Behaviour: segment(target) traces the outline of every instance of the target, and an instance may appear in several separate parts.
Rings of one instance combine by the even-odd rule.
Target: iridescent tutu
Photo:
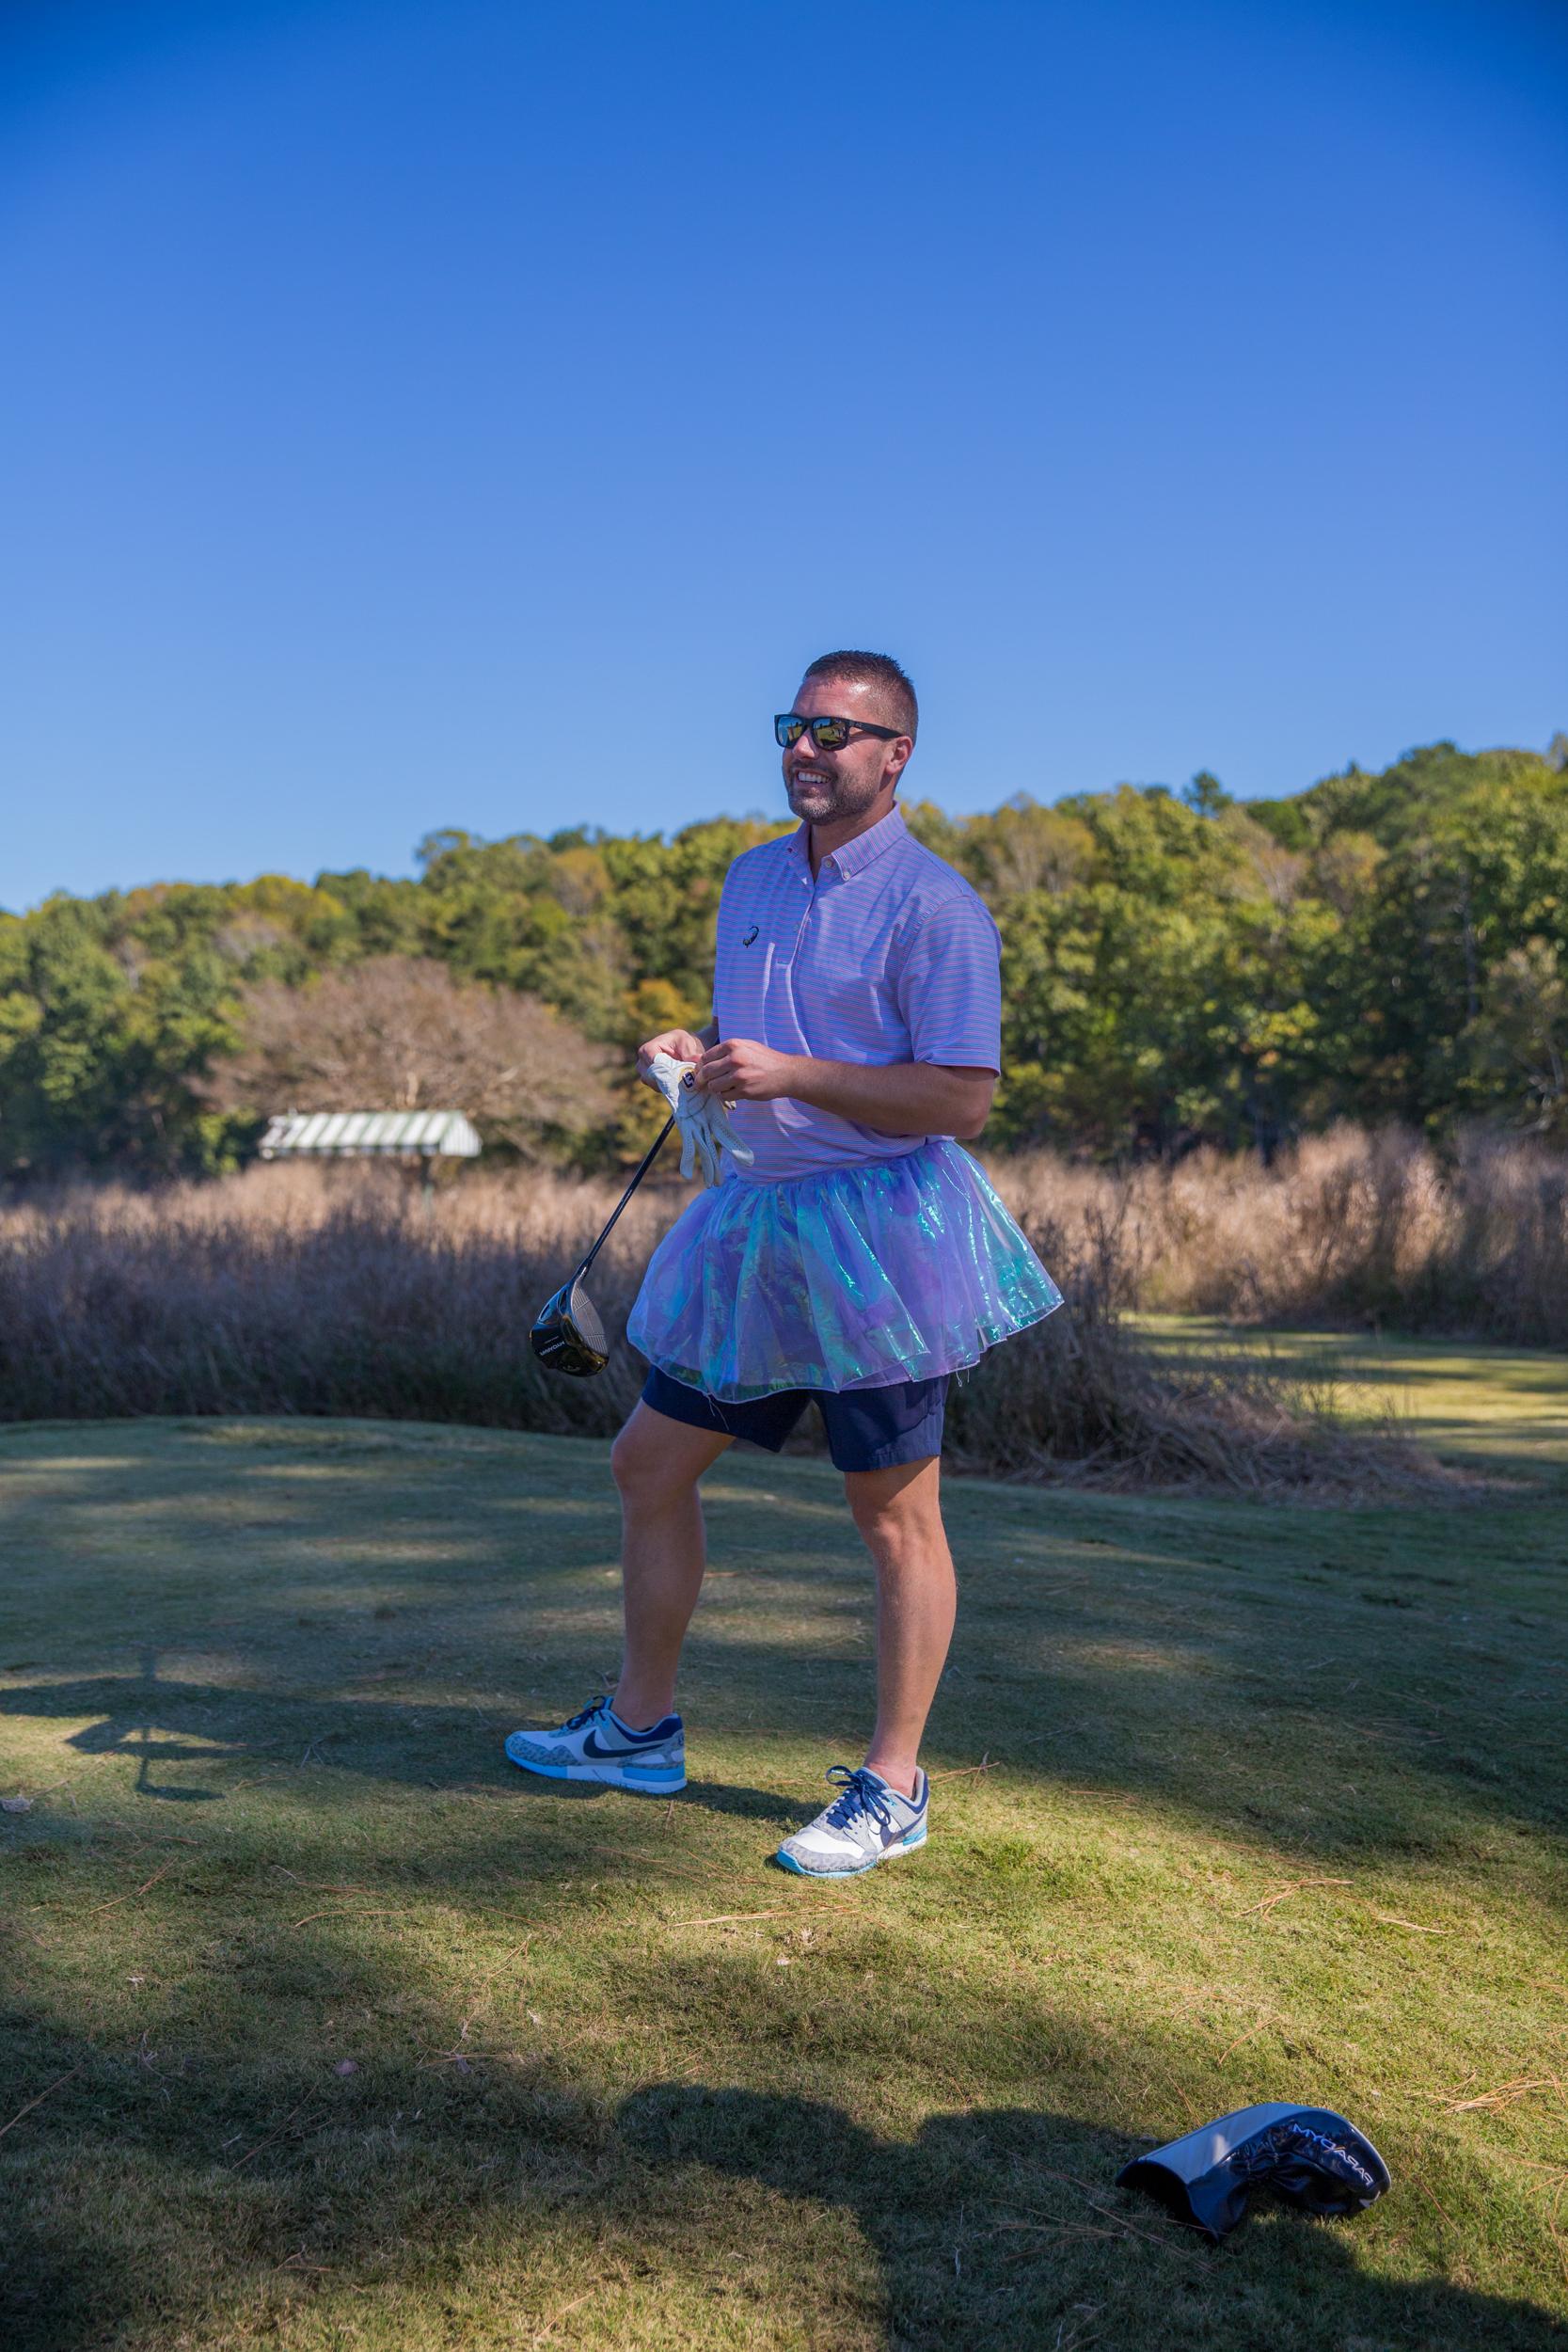
[[[632,1346],[669,1375],[724,1403],[801,1387],[841,1391],[939,1376],[973,1365],[989,1347],[1054,1311],[1062,1296],[974,1160],[950,1140],[937,1139],[907,1155],[765,1184],[732,1179],[694,1199],[654,1252],[626,1327]]]

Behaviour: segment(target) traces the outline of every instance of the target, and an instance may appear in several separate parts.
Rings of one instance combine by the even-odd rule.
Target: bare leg
[[[611,1703],[618,1717],[634,1729],[652,1725],[673,1710],[678,1656],[700,1593],[705,1564],[704,1521],[697,1482],[733,1441],[730,1438],[675,1422],[640,1401],[615,1441],[610,1459],[623,1507],[623,1596],[625,1644],[622,1674]]]
[[[940,1508],[938,1458],[930,1458],[883,1470],[846,1474],[845,1486],[854,1521],[874,1560],[878,1581],[878,1715],[866,1764],[903,1794],[913,1796],[920,1742],[951,1641],[956,1613],[956,1581]]]

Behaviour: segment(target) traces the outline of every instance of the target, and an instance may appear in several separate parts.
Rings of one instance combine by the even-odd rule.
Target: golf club
[[[604,1369],[610,1356],[601,1318],[583,1286],[585,1278],[601,1248],[676,1122],[672,1117],[643,1157],[606,1225],[572,1276],[541,1309],[531,1327],[531,1340],[534,1354],[549,1370],[578,1377],[593,1376]]]

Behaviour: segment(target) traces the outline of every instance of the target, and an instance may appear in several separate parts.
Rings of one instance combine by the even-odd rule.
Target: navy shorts
[[[842,1473],[881,1470],[941,1454],[948,1376],[840,1392],[801,1388],[782,1391],[742,1403],[724,1403],[677,1381],[656,1367],[651,1369],[641,1392],[643,1403],[673,1420],[779,1452],[810,1403],[816,1402],[822,1415],[833,1464]]]

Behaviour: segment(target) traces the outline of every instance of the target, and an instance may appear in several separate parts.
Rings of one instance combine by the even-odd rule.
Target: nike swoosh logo
[[[591,1730],[585,1738],[583,1751],[585,1756],[606,1760],[613,1760],[638,1751],[641,1747],[656,1744],[652,1739],[639,1740],[625,1747],[608,1748],[599,1744],[596,1733]]]

